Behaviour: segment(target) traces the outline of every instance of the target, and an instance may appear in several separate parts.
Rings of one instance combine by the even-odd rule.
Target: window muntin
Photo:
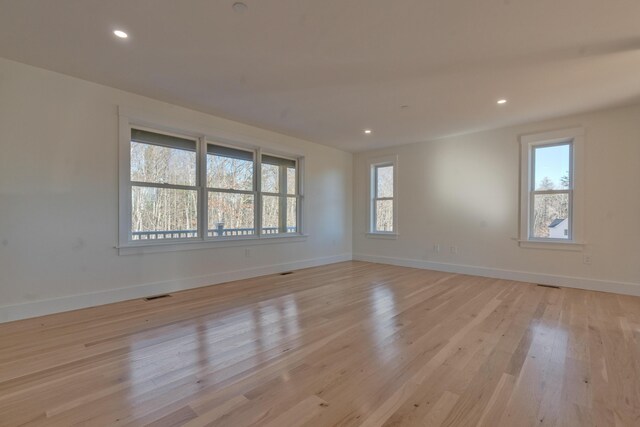
[[[379,164],[372,166],[373,195],[372,202],[372,232],[377,233],[395,233],[394,226],[394,164]]]
[[[299,200],[298,165],[296,160],[264,154],[261,158],[261,191],[262,217],[261,230],[262,234],[298,233]]]
[[[128,123],[125,129],[129,136],[126,141],[122,132],[121,153],[122,165],[127,165],[121,172],[121,202],[121,246],[127,242],[139,246],[162,240],[164,244],[171,243],[258,238],[265,234],[273,235],[300,234],[300,221],[301,199],[299,178],[299,160],[269,155],[261,156],[261,150],[240,148],[206,141],[204,137],[197,138],[145,129]],[[262,230],[263,196],[275,196],[275,219],[266,218],[275,224],[268,230]],[[263,185],[260,158],[268,166],[275,168],[275,179]],[[275,192],[259,192],[262,187]]]
[[[573,168],[573,141],[569,140],[557,143],[532,145],[530,153],[531,158],[529,200],[529,240],[572,240]]]
[[[198,237],[198,197],[196,151],[197,141],[190,139],[138,129],[132,129],[130,143],[130,193],[131,197],[130,228],[131,240],[189,239]]]

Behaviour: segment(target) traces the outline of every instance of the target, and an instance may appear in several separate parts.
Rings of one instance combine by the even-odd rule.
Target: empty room
[[[636,0],[81,0],[0,0],[0,427],[31,426],[317,426],[640,427],[640,3]]]

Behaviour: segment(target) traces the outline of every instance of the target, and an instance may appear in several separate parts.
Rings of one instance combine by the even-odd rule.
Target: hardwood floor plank
[[[445,391],[435,404],[433,408],[427,414],[423,421],[424,425],[436,427],[442,426],[446,418],[450,414],[458,400],[460,397],[447,391]]]

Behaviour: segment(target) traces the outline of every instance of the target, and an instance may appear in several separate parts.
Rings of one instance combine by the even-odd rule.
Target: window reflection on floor
[[[394,292],[388,287],[384,285],[379,285],[372,289],[371,297],[373,310],[371,318],[373,326],[373,336],[378,357],[381,362],[393,362],[395,358],[399,356],[399,351],[396,340],[389,339],[397,330],[396,326],[397,321],[395,317],[397,314],[395,296]]]

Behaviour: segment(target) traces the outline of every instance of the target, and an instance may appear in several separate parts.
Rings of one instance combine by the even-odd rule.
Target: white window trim
[[[585,245],[584,238],[583,208],[584,204],[584,129],[580,127],[525,135],[520,136],[521,152],[520,225],[519,242],[520,247],[527,248],[581,251]],[[533,159],[532,152],[535,147],[570,142],[572,142],[571,158],[573,187],[570,191],[571,235],[570,240],[549,238],[541,239],[530,238],[531,196],[533,169]]]
[[[398,155],[389,155],[369,159],[368,164],[368,177],[367,226],[367,237],[383,239],[397,239],[399,235],[398,226]],[[375,210],[374,206],[376,185],[375,180],[375,168],[387,165],[393,166],[393,232],[379,231],[375,231]]]
[[[240,135],[217,134],[189,124],[180,123],[166,117],[159,117],[119,107],[119,194],[118,251],[119,255],[126,255],[252,245],[260,244],[291,243],[305,241],[308,235],[304,233],[304,217],[305,213],[304,204],[305,175],[304,170],[304,154],[300,153],[285,152]],[[199,202],[199,216],[198,227],[199,237],[158,241],[134,241],[130,239],[131,217],[130,144],[131,140],[131,127],[197,139],[197,183]],[[254,173],[255,190],[257,195],[261,194],[258,188],[261,158],[263,150],[272,155],[295,160],[297,168],[297,233],[261,234],[261,213],[260,196],[255,197],[256,211],[254,222],[257,234],[248,236],[218,237],[208,237],[207,228],[208,215],[207,204],[201,201],[208,195],[206,176],[206,157],[202,153],[206,153],[208,143],[254,151],[255,164]]]

